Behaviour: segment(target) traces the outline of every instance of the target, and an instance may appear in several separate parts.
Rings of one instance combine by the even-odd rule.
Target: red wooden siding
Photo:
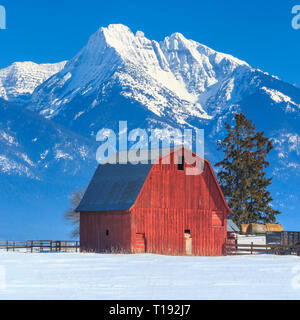
[[[105,252],[113,249],[131,252],[130,233],[130,213],[125,211],[104,212],[88,213],[85,212],[80,214],[80,245],[82,251]],[[108,229],[108,236],[106,233]]]
[[[92,250],[98,252],[108,251],[114,248],[120,248],[134,253],[143,252],[176,255],[186,254],[186,238],[190,237],[192,241],[192,255],[223,255],[226,237],[226,218],[230,210],[227,205],[209,162],[205,161],[204,172],[200,175],[185,175],[185,169],[190,166],[185,163],[184,170],[178,170],[177,163],[174,163],[174,150],[170,155],[171,164],[162,164],[162,160],[153,165],[139,194],[133,206],[128,210],[123,211],[90,213],[84,211],[80,216],[80,237],[82,250]],[[106,230],[109,230],[109,235],[106,235]]]
[[[184,209],[168,209],[148,208],[144,209],[138,208],[132,210],[132,222],[133,248],[135,248],[134,237],[135,233],[144,233],[146,242],[146,252],[153,253],[177,255],[185,254],[185,245],[184,230],[190,230],[194,255],[222,255],[226,236],[226,231],[223,226],[215,228],[211,226],[211,212],[207,210]]]
[[[225,213],[221,212],[212,211],[212,226],[215,227],[220,227],[224,226],[224,214]]]
[[[154,165],[140,193],[136,202],[131,210],[132,218],[132,244],[135,249],[135,233],[144,233],[146,242],[146,252],[165,254],[185,254],[185,244],[184,231],[189,229],[192,240],[193,254],[198,255],[222,255],[226,237],[226,216],[228,209],[221,194],[212,172],[211,167],[206,161],[204,171],[201,175],[186,175],[184,170],[178,170],[177,165],[174,161],[174,157],[171,155],[171,164],[165,164],[159,163]]]
[[[191,208],[205,210],[212,210],[226,212],[228,211],[218,187],[214,179],[210,165],[206,161],[204,171],[201,175],[186,175],[185,171],[177,170],[177,164],[154,164],[137,200],[133,207],[136,208]]]

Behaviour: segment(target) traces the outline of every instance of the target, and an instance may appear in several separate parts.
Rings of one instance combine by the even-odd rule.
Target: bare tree
[[[71,237],[76,239],[79,235],[79,224],[80,216],[79,212],[74,211],[78,206],[83,196],[84,192],[75,190],[71,193],[70,198],[70,207],[65,211],[64,215],[64,219],[71,223],[74,227],[71,233]]]

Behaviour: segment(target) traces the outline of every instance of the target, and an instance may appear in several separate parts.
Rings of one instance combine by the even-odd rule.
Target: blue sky
[[[254,67],[278,76],[285,81],[295,84],[300,88],[300,61],[299,57],[300,47],[300,30],[294,30],[291,26],[292,15],[291,10],[294,5],[300,4],[300,0],[254,0],[250,1],[226,0],[200,0],[140,1],[130,0],[124,1],[116,0],[112,1],[92,0],[79,1],[73,0],[54,0],[50,1],[26,0],[0,0],[0,4],[6,6],[7,16],[7,30],[0,30],[0,68],[7,66],[15,61],[54,62],[69,59],[75,55],[87,41],[90,35],[102,26],[106,26],[111,23],[122,23],[130,27],[133,31],[142,30],[148,38],[159,40],[174,32],[181,32],[187,37],[202,43],[222,52],[229,53],[241,59],[246,61]]]

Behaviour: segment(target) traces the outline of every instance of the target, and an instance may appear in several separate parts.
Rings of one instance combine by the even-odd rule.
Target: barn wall
[[[206,162],[202,175],[186,175],[184,171],[177,170],[177,164],[174,164],[173,158],[171,158],[172,164],[154,164],[133,208],[184,208],[204,210],[219,210],[223,212],[228,212],[217,184],[216,183],[210,166]]]
[[[136,208],[132,210],[132,240],[133,248],[135,248],[135,233],[143,233],[146,241],[146,252],[162,254],[181,255],[186,253],[185,248],[184,230],[189,229],[192,240],[192,249],[194,255],[218,256],[224,254],[224,245],[226,238],[226,223],[222,226],[212,226],[211,212],[208,210],[182,209]]]
[[[225,204],[217,184],[210,166],[206,162],[204,171],[201,175],[189,176],[185,174],[185,171],[179,171],[171,155],[171,164],[155,164],[151,170],[147,179],[136,202],[131,210],[132,214],[132,243],[135,248],[135,233],[144,233],[146,244],[146,252],[166,254],[185,254],[185,245],[184,230],[189,228],[191,235],[194,255],[222,255],[226,238],[226,217],[228,210]],[[222,221],[222,225],[216,222],[221,217]]]
[[[80,213],[80,241],[81,251],[108,252],[113,249],[120,250],[131,251],[131,245],[130,241],[131,237],[130,232],[130,215],[128,211],[115,211],[113,212],[104,212],[88,213],[86,212]],[[106,230],[108,230],[110,234],[106,235]]]

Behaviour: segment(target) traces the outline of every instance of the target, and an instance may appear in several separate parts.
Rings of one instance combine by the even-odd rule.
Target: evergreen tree
[[[218,175],[221,187],[230,207],[234,213],[234,222],[238,225],[245,223],[272,223],[276,222],[276,215],[281,212],[274,210],[269,204],[273,200],[270,193],[267,189],[271,182],[272,178],[267,178],[264,170],[270,165],[266,159],[268,154],[273,148],[271,140],[264,136],[264,132],[256,131],[256,128],[252,121],[247,119],[245,115],[241,113],[235,115],[236,126],[232,127],[226,122],[227,135],[224,140],[218,143],[218,150],[222,150],[225,155],[224,159],[215,165],[222,168]]]

